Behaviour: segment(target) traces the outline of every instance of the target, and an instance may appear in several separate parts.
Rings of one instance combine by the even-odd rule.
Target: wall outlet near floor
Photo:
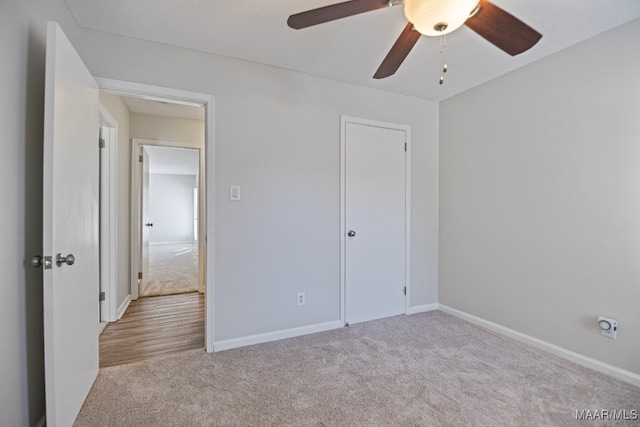
[[[305,304],[305,293],[303,292],[298,292],[297,295],[297,306],[304,306]]]
[[[607,337],[612,339],[616,339],[617,335],[617,331],[618,325],[615,319],[599,316],[598,319],[598,325],[600,329],[600,334]]]

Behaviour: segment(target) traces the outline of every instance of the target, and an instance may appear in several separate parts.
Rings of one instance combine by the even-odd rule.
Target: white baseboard
[[[35,426],[36,427],[45,427],[46,425],[46,413],[42,415],[42,416],[38,422]]]
[[[428,304],[409,307],[406,312],[407,315],[417,314],[420,313],[438,310],[440,304],[436,303],[432,303],[434,304]]]
[[[469,314],[439,303],[439,310],[490,330],[530,345],[580,365],[605,374],[636,386],[640,388],[640,375],[614,366],[580,354],[556,345],[492,322]]]
[[[340,328],[344,326],[339,320],[327,322],[266,333],[236,338],[214,342],[214,352],[251,345],[295,337]]]
[[[101,321],[103,322],[99,322],[98,327],[98,335],[101,335],[104,331],[109,322]]]
[[[119,307],[117,311],[117,320],[118,320],[122,317],[129,305],[131,301],[131,295],[127,295],[122,303]]]

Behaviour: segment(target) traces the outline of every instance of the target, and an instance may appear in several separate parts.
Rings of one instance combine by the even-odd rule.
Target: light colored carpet
[[[399,426],[575,426],[610,425],[601,421],[575,421],[576,409],[640,410],[640,389],[501,336],[441,312],[431,312],[409,316],[401,316],[353,325],[347,328],[210,354],[199,351],[102,369],[74,426]],[[638,421],[627,421],[625,425],[638,425]]]
[[[149,250],[149,279],[145,288],[140,296],[154,296],[178,294],[198,291],[198,248],[197,243],[180,243],[176,244],[151,244]]]

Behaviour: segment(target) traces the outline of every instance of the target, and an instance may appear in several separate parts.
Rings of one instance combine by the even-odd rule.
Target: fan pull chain
[[[444,73],[446,73],[448,68],[446,62],[446,35],[441,35],[440,38],[440,57],[441,73],[439,81],[439,83],[441,86],[444,82]]]

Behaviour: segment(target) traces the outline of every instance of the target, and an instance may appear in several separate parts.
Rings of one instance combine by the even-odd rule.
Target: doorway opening
[[[138,188],[132,190],[134,196],[140,203],[138,223],[141,233],[140,246],[133,255],[143,257],[138,264],[142,266],[139,282],[139,297],[145,297],[169,295],[203,291],[202,281],[199,275],[199,251],[200,238],[198,234],[200,182],[200,150],[196,148],[185,148],[158,144],[156,140],[152,146],[147,142],[134,139],[134,150],[138,150],[138,161],[136,165],[139,173]]]
[[[117,148],[114,186],[121,205],[116,214],[117,254],[111,266],[116,266],[116,289],[112,295],[105,295],[110,306],[114,306],[115,315],[100,337],[100,366],[108,366],[194,348],[213,350],[213,337],[206,338],[205,330],[212,331],[212,301],[207,288],[213,285],[205,276],[207,260],[206,246],[207,210],[205,183],[211,185],[206,176],[206,148],[213,147],[213,97],[206,95],[117,81],[97,79],[101,90],[101,103],[119,125],[115,131]],[[156,218],[142,223],[134,218],[140,219],[142,191],[133,191],[142,178],[133,166],[140,157],[134,153],[142,149],[149,155],[151,168],[146,195]],[[139,280],[143,260],[140,254],[142,232],[145,228],[151,240],[147,258],[150,273]],[[183,320],[176,323],[176,316]],[[144,347],[135,343],[145,342]]]

